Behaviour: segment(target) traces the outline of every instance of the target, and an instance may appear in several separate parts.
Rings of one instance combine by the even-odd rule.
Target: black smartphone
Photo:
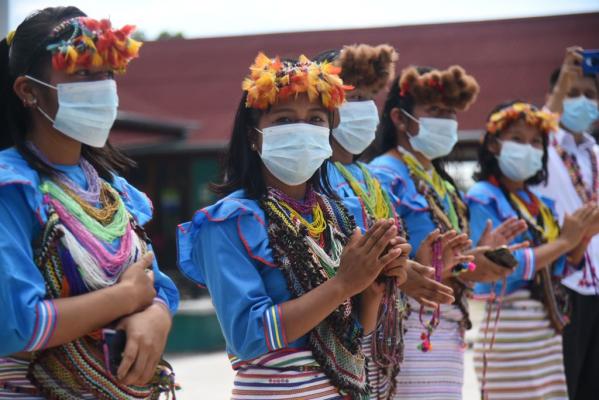
[[[104,329],[102,331],[105,368],[114,376],[116,376],[119,365],[121,364],[126,343],[126,333],[124,330]]]
[[[517,266],[518,262],[507,246],[502,246],[492,250],[487,251],[483,254],[494,263],[505,268],[511,269]]]

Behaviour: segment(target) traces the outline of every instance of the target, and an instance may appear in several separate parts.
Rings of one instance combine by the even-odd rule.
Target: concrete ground
[[[232,383],[234,374],[224,352],[178,355],[171,355],[166,357],[176,370],[177,380],[182,386],[182,390],[177,393],[177,400],[225,400],[230,398]],[[463,394],[463,400],[480,400],[480,395],[477,380],[474,372],[472,351],[468,350],[465,355],[465,380]],[[482,303],[472,302],[471,311],[473,318],[474,328],[468,333],[467,338],[471,339],[475,333],[482,318]]]

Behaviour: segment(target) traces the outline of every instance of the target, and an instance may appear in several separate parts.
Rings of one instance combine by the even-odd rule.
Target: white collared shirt
[[[599,163],[599,149],[593,137],[585,133],[583,142],[577,145],[572,134],[562,129],[553,134],[548,151],[548,178],[546,186],[542,184],[535,188],[545,196],[554,200],[560,223],[563,224],[564,214],[571,214],[584,204],[576,191],[566,167],[553,145],[553,139],[569,154],[576,157],[584,184],[587,189],[592,188],[592,163],[587,149],[591,149]],[[588,261],[583,269],[587,269],[587,279],[591,279],[588,268],[593,268],[597,277],[599,277],[599,234],[592,238],[587,249]],[[595,288],[582,286],[579,283],[584,274],[582,269],[564,277],[562,284],[583,295],[596,295]]]

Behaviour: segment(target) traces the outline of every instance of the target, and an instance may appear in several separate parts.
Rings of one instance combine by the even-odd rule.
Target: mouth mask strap
[[[400,108],[401,112],[406,116],[419,125],[420,125],[420,121],[412,115],[402,108]],[[416,136],[414,135],[412,135],[408,130],[406,125],[406,134],[411,138]]]
[[[29,75],[23,75],[27,78],[37,83],[52,89],[57,90],[57,87],[49,84],[40,80]]]

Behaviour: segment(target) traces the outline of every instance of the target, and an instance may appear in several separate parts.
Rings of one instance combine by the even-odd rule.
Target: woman
[[[362,236],[343,205],[332,198],[323,162],[331,155],[329,133],[337,118],[337,109],[344,101],[346,87],[338,76],[338,69],[330,64],[312,62],[303,56],[296,60],[271,59],[260,53],[250,68],[250,74],[243,82],[243,95],[237,113],[224,172],[225,182],[217,187],[225,197],[215,204],[197,212],[192,222],[181,226],[179,234],[179,267],[192,281],[208,287],[224,334],[231,363],[237,371],[232,398],[284,399],[289,398],[366,398],[367,388],[363,356],[359,346],[362,335],[374,329],[376,311],[382,296],[373,284],[379,274],[399,275],[404,263],[399,257],[402,252],[393,220],[380,221]]]
[[[383,191],[379,182],[371,173],[367,165],[355,160],[373,141],[379,120],[378,111],[373,99],[394,77],[395,64],[398,58],[394,48],[387,45],[372,46],[362,44],[343,47],[341,51],[327,51],[316,58],[333,62],[341,68],[341,77],[346,84],[350,84],[354,87],[347,95],[347,102],[340,107],[340,123],[332,132],[331,142],[333,163],[327,167],[328,177],[332,187],[354,217],[358,225],[363,229],[382,219],[393,218],[396,222],[401,236],[405,238],[403,223],[395,211],[393,202],[397,201],[393,194]],[[372,399],[392,398],[395,390],[395,380],[403,358],[403,319],[407,317],[407,303],[403,292],[426,304],[434,306],[438,303],[453,303],[452,289],[432,279],[432,269],[408,260],[406,279],[389,280],[385,299],[379,310],[380,324],[378,336],[364,338],[364,349],[367,359],[373,361],[367,363]],[[394,342],[388,344],[389,337],[395,338]],[[411,252],[406,248],[405,258]],[[395,289],[398,284],[402,291]]]
[[[131,25],[115,31],[107,20],[93,21],[75,7],[56,7],[38,11],[22,22],[14,33],[0,43],[0,80],[2,84],[0,111],[3,140],[15,146],[0,152],[0,298],[3,322],[0,335],[0,397],[40,399],[48,397],[66,399],[97,398],[142,399],[159,397],[164,382],[157,381],[167,371],[157,368],[178,303],[178,291],[168,277],[160,273],[151,253],[151,246],[141,227],[151,219],[152,210],[150,201],[116,173],[133,163],[105,142],[117,112],[118,100],[113,72],[124,72],[129,61],[136,57],[140,44],[130,38]],[[102,339],[103,327],[126,331],[127,340],[121,365],[106,365]]]
[[[475,345],[477,370],[484,398],[493,399],[508,398],[515,399],[567,399],[562,350],[561,330],[567,322],[568,300],[563,289],[552,286],[552,276],[563,276],[566,260],[576,266],[581,262],[588,242],[583,239],[597,233],[597,220],[599,212],[596,206],[586,206],[567,216],[561,229],[556,220],[552,202],[530,190],[529,186],[543,182],[547,176],[547,150],[549,133],[557,127],[554,115],[539,110],[530,103],[512,102],[495,107],[488,120],[486,133],[479,151],[479,166],[478,181],[468,192],[472,238],[476,243],[485,227],[484,221],[492,220],[494,227],[511,218],[522,218],[527,224],[527,231],[514,241],[529,241],[532,246],[515,251],[514,255],[518,263],[516,269],[500,283],[477,283],[474,290],[477,296],[488,299],[486,321],[481,328]]]
[[[461,399],[463,378],[463,365],[464,331],[470,328],[466,296],[471,281],[484,280],[495,280],[509,272],[479,255],[485,248],[473,252],[476,264],[468,263],[472,259],[463,254],[462,258],[449,263],[442,253],[464,252],[470,249],[468,211],[454,182],[444,169],[440,158],[448,155],[457,141],[457,111],[466,109],[475,99],[479,89],[475,79],[457,65],[445,70],[410,67],[404,70],[389,91],[378,132],[379,146],[382,154],[371,162],[371,166],[384,187],[399,198],[397,210],[405,222],[414,253],[433,250],[436,278],[453,287],[456,299],[455,304],[434,310],[422,309],[416,302],[409,300],[414,310],[407,321],[406,350],[402,368],[398,376],[396,396],[402,399],[423,396],[432,399]],[[479,244],[493,247],[503,244],[505,240],[523,228],[518,220],[511,220],[491,233],[488,229]],[[441,243],[438,234],[450,232],[452,245]]]

